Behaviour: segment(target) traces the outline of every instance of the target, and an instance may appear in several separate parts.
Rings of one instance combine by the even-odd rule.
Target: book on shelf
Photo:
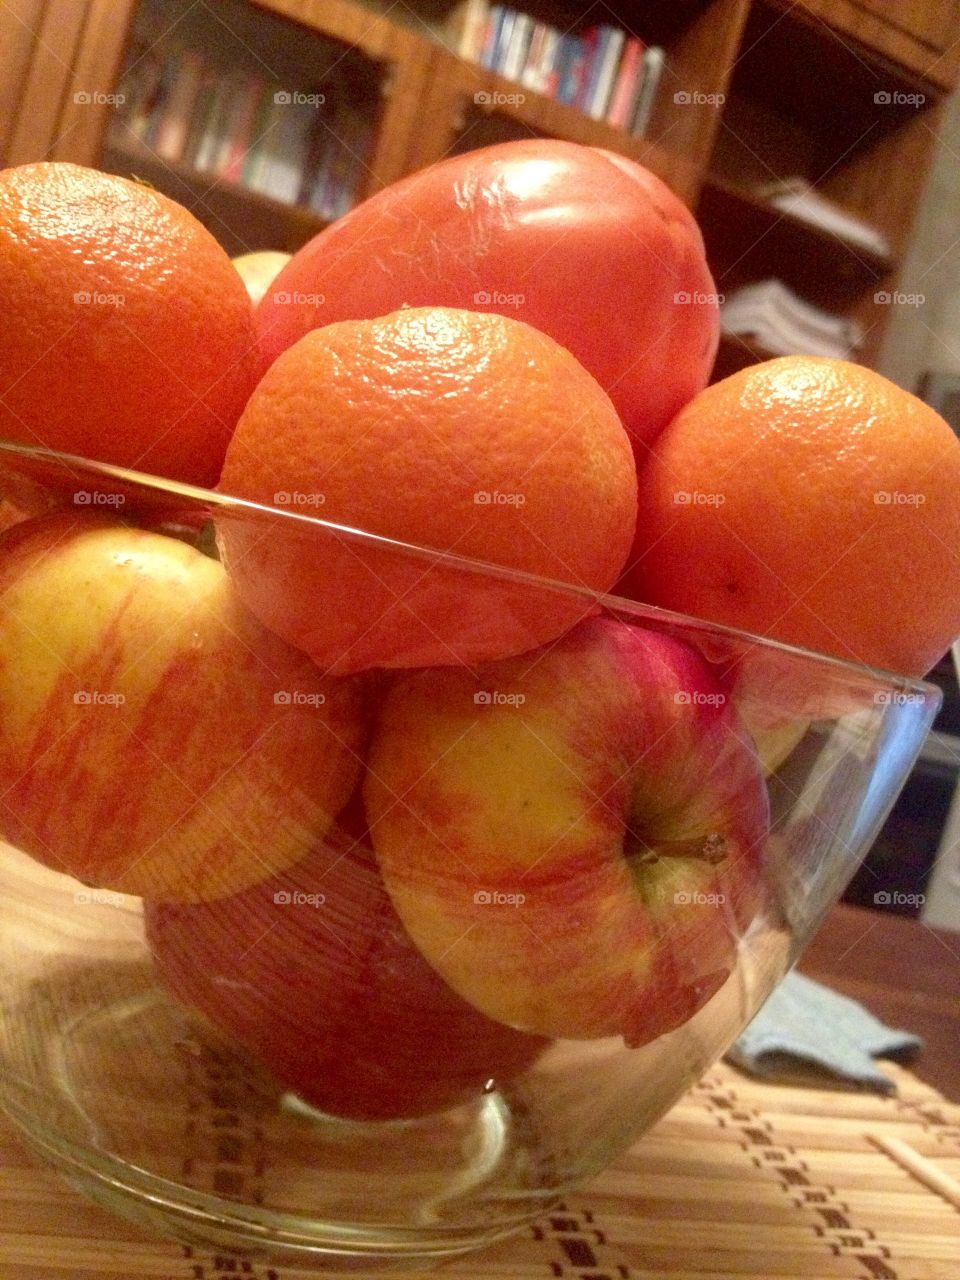
[[[568,35],[561,38],[568,54],[563,61],[563,71],[555,97],[562,104],[575,106],[580,94],[589,55],[589,48],[585,38]]]
[[[461,0],[448,19],[445,42],[463,57],[547,97],[580,110],[592,118],[642,136],[647,129],[665,65],[665,51],[659,46],[647,46],[638,36],[628,35],[622,28],[606,24],[589,27],[581,32],[560,32],[555,26],[538,21],[523,11],[481,0]]]
[[[574,63],[576,69],[575,82],[572,91],[571,105],[582,111],[586,112],[588,99],[591,94],[598,65],[598,52],[600,40],[600,28],[595,26],[585,31],[579,40],[579,47]]]
[[[540,70],[543,54],[543,49],[549,28],[545,24],[535,23],[532,31],[525,61],[520,74],[520,83],[529,88],[538,91],[539,87]]]
[[[122,100],[121,117],[126,127],[135,138],[143,140],[158,104],[164,62],[152,47],[136,46],[132,49],[130,66],[117,87]]]
[[[272,97],[264,84],[255,108],[249,139],[245,147],[240,179],[242,185],[254,186],[254,181],[262,169],[271,128],[275,127],[274,115],[275,107]]]
[[[182,154],[191,122],[193,109],[203,73],[202,59],[195,51],[187,49],[177,56],[167,97],[158,118],[153,143],[154,150],[165,159],[175,160]]]
[[[635,102],[630,131],[634,136],[641,137],[645,136],[649,124],[665,65],[665,50],[659,46],[648,46],[643,53],[640,80]]]
[[[470,61],[477,61],[483,46],[491,9],[488,0],[462,0],[448,19],[448,44],[461,57]]]
[[[302,184],[302,174],[310,148],[311,138],[317,124],[316,109],[311,103],[286,103],[281,100],[274,102],[275,115],[271,115],[271,125],[262,165],[253,184],[256,189],[286,203],[296,203]]]
[[[615,79],[620,63],[626,39],[625,32],[619,28],[604,26],[601,30],[596,57],[596,68],[589,96],[585,106],[587,114],[593,119],[602,120],[607,118]]]
[[[514,18],[509,39],[504,56],[502,74],[512,80],[519,81],[525,65],[534,27],[534,19],[527,14],[517,13]]]
[[[535,72],[538,91],[551,97],[555,90],[555,83],[554,79],[561,42],[561,33],[555,28],[548,26],[545,30],[539,64]]]
[[[639,83],[642,57],[646,46],[638,37],[630,37],[626,42],[617,74],[606,118],[610,124],[625,130],[632,121],[632,115]]]
[[[226,136],[229,115],[232,107],[232,87],[228,78],[220,75],[214,84],[212,96],[203,123],[203,131],[198,143],[193,163],[194,168],[202,172],[214,171],[214,160],[218,153],[221,141]]]
[[[142,139],[151,149],[155,148],[158,133],[165,113],[172,95],[178,67],[178,55],[174,55],[164,61],[161,67],[159,78],[153,97],[150,112],[141,135]]]
[[[265,88],[264,82],[258,77],[250,76],[245,81],[239,91],[234,114],[231,124],[230,136],[222,171],[223,177],[233,182],[241,182],[247,153],[254,137],[254,127],[258,107]]]
[[[492,5],[490,9],[482,30],[482,39],[476,60],[486,67],[492,67],[494,52],[497,46],[498,36],[503,23],[505,7],[500,5]]]
[[[316,140],[317,152],[313,163],[309,168],[310,180],[300,191],[300,201],[324,218],[333,220],[343,215],[354,203],[366,169],[366,162],[372,138],[369,116],[346,96],[339,99],[332,127]]]
[[[186,165],[196,168],[196,156],[206,131],[207,121],[216,104],[216,97],[221,78],[219,72],[207,66],[202,72],[191,121],[180,159]]]
[[[163,55],[147,49],[133,50],[131,67],[122,79],[124,102],[113,127],[119,143],[125,130],[160,159],[241,186],[287,204],[303,203],[332,219],[350,208],[359,190],[372,137],[376,85],[364,67],[334,69],[343,58],[343,46],[327,40],[317,52],[312,64],[326,66],[322,93],[293,90],[243,70],[225,71],[194,49],[170,49]]]

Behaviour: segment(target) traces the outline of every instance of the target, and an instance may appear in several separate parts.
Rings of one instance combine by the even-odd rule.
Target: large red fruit
[[[281,272],[257,309],[258,336],[265,365],[310,330],[339,320],[374,318],[404,306],[439,305],[497,312],[531,323],[568,348],[606,389],[640,453],[674,414],[707,383],[718,341],[718,312],[699,228],[689,211],[657,177],[640,166],[611,152],[562,141],[528,138],[450,158],[384,189],[309,242]]]
[[[293,868],[236,896],[193,906],[145,904],[146,932],[161,976],[175,993],[252,1052],[282,1082],[325,1111],[358,1119],[396,1118],[441,1110],[480,1095],[489,1080],[503,1081],[532,1063],[547,1043],[487,1018],[451,991],[410,942],[389,900],[368,844],[339,832]]]

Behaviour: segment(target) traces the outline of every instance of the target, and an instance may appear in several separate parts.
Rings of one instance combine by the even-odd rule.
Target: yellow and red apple
[[[0,539],[0,833],[47,865],[95,885],[145,897],[190,901],[233,893],[300,859],[324,835],[356,783],[365,728],[364,689],[356,682],[325,678],[305,656],[265,630],[241,605],[220,564],[182,541],[89,515],[55,514],[18,524]]]
[[[0,497],[0,532],[3,532],[26,519],[27,514],[5,497]]]
[[[252,303],[255,307],[261,300],[272,282],[291,259],[291,254],[270,250],[260,250],[233,257],[233,264],[244,283]]]
[[[146,932],[159,974],[173,993],[253,1054],[283,1084],[328,1113],[367,1120],[423,1115],[479,1097],[490,1081],[503,1082],[533,1062],[547,1042],[489,1020],[449,989],[408,939],[386,893],[368,842],[347,836],[339,828],[300,863],[236,896],[193,905],[146,904]]]
[[[635,1046],[683,1023],[722,985],[734,967],[739,936],[762,904],[762,854],[768,823],[768,798],[754,747],[702,656],[680,641],[614,619],[591,619],[548,648],[479,669],[433,669],[398,677],[386,697],[370,750],[365,799],[372,838],[387,889],[411,938],[452,988],[489,1016],[536,1034],[577,1038],[621,1035]]]

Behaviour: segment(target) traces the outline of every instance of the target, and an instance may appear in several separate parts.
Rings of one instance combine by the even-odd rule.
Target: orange
[[[228,439],[253,385],[253,321],[247,292],[228,256],[196,218],[182,206],[144,185],[67,163],[43,162],[0,171],[0,435],[200,484],[216,483]]]
[[[565,348],[525,323],[495,314],[433,307],[401,310],[378,319],[340,322],[307,334],[276,359],[251,397],[228,450],[220,487],[230,494],[387,536],[600,590],[612,586],[629,553],[635,521],[636,479],[629,439],[605,391]],[[273,530],[226,521],[219,528],[224,561],[248,604],[268,626],[307,651],[323,668],[341,673],[377,666],[397,667],[483,661],[528,649],[560,634],[591,608],[585,599],[464,572],[341,536],[285,533],[279,520]]]
[[[925,673],[960,631],[960,441],[933,409],[873,371],[844,361],[795,355],[750,367],[704,390],[677,415],[656,444],[639,477],[639,517],[631,593],[647,601],[869,665],[915,675]]]

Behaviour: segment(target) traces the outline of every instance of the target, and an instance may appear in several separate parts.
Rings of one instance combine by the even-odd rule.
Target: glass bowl
[[[256,560],[253,606],[262,587],[304,594],[335,552],[364,566],[371,597],[341,599],[344,624],[380,593],[389,625],[400,610],[430,619],[450,666],[352,676],[305,675],[303,687],[205,646],[203,624],[185,634],[192,654],[157,657],[178,625],[161,610],[152,627],[105,616],[94,569],[61,591],[38,623],[8,571],[0,555],[0,624],[32,640],[0,668],[1,754],[0,845],[0,1101],[29,1143],[94,1200],[177,1239],[339,1272],[420,1265],[484,1245],[521,1227],[620,1155],[728,1048],[797,957],[858,866],[907,776],[940,703],[933,687],[681,616],[326,523],[291,502],[279,510],[96,463],[7,443],[0,446],[0,491],[28,509],[58,511],[64,545],[75,522],[133,526],[164,533],[219,581],[215,545]],[[314,724],[349,685],[359,728],[334,727],[344,753],[316,778],[307,767]],[[156,894],[88,869],[121,836],[138,840],[136,872],[163,867]],[[165,828],[163,803],[192,786],[200,825]],[[236,719],[259,716],[238,760],[214,767]],[[470,657],[492,629],[524,654],[479,664]],[[324,810],[314,795],[342,765],[339,798]],[[87,646],[81,658],[65,650],[64,628]],[[230,616],[242,640],[255,623],[242,612]],[[244,865],[242,885],[213,872]],[[18,758],[10,741],[28,735],[31,750]],[[257,754],[272,734],[287,750]],[[46,693],[33,702],[41,657]],[[113,650],[128,627],[126,662]]]

